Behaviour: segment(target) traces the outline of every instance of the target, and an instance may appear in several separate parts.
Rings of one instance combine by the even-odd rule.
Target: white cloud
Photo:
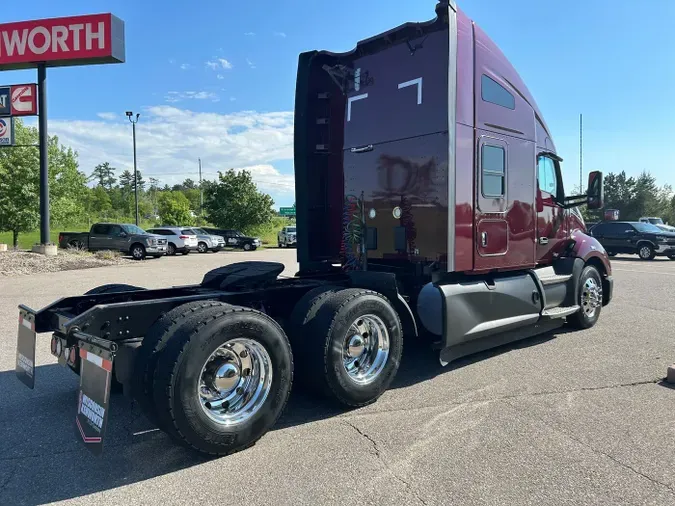
[[[168,62],[173,65],[174,63],[175,65],[175,60],[173,59],[169,59]]]
[[[218,78],[216,79],[223,80],[224,78],[225,77],[221,74],[218,74],[216,77]]]
[[[272,35],[279,37],[284,38],[288,37],[287,36],[285,32],[280,32],[276,31],[272,33],[274,34]]]
[[[232,96],[231,95],[230,100],[231,102],[235,102],[237,100],[236,97]]]
[[[180,65],[180,69],[185,70],[186,70],[191,68],[191,65],[186,63],[184,63]]]
[[[251,60],[247,58],[246,61],[246,62],[251,69],[255,69],[256,67],[256,66]]]
[[[193,91],[178,92],[176,91],[169,91],[165,97],[165,100],[170,103],[174,103],[179,102],[183,100],[190,99],[205,100],[209,99],[213,101],[219,101],[220,99],[217,94],[212,92],[202,91],[197,92]]]
[[[223,58],[216,58],[216,59],[205,62],[205,65],[209,68],[213,70],[224,69],[228,70],[233,68],[233,65],[227,60]]]
[[[254,36],[256,35],[255,32],[247,32],[243,34],[246,36]]]
[[[96,115],[102,119],[111,121],[117,119],[117,114],[113,112],[101,112]]]
[[[262,113],[247,110],[229,114],[199,113],[169,105],[144,108],[137,126],[137,144],[138,166],[144,177],[156,177],[164,184],[173,185],[197,174],[197,159],[201,157],[206,179],[216,179],[218,170],[233,168],[250,170],[261,190],[268,192],[277,200],[287,201],[293,192],[293,175],[278,172],[271,162],[282,160],[293,160],[293,111]],[[59,136],[60,141],[78,151],[81,170],[89,174],[94,166],[104,161],[109,162],[120,171],[133,166],[131,143],[131,125],[127,122],[110,123],[102,120],[62,120],[50,118],[50,133]],[[195,97],[203,92],[193,92]]]

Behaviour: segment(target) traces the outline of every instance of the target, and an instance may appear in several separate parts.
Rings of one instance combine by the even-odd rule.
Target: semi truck
[[[363,41],[350,52],[308,51],[298,57],[294,136],[298,271],[291,277],[281,276],[285,265],[273,262],[240,262],[207,272],[198,284],[153,290],[129,285],[103,285],[81,296],[65,297],[38,311],[20,305],[16,369],[19,379],[33,389],[40,369],[35,364],[36,335],[51,332],[51,353],[81,377],[74,426],[91,452],[101,453],[112,386],[135,399],[149,419],[178,443],[205,454],[225,455],[250,447],[271,428],[285,407],[293,383],[349,408],[373,404],[389,386],[399,370],[404,341],[424,340],[437,351],[441,366],[472,353],[560,328],[589,329],[612,298],[613,282],[610,260],[600,243],[586,233],[578,206],[603,207],[602,173],[591,172],[585,195],[565,196],[561,161],[542,113],[516,71],[491,39],[451,1],[441,1],[431,21],[408,23]]]

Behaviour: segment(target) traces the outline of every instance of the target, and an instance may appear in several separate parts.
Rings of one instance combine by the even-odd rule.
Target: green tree
[[[79,171],[77,153],[70,148],[60,144],[58,137],[54,136],[49,139],[48,153],[49,159],[50,201],[50,219],[53,224],[66,226],[72,224],[82,223],[86,216],[85,203],[87,199],[88,189],[86,185],[87,177],[83,172]]]
[[[89,198],[89,206],[90,212],[102,217],[107,217],[113,207],[111,199],[108,193],[103,186],[99,185],[92,189]]]
[[[272,208],[274,201],[269,195],[259,192],[253,180],[250,172],[244,170],[238,173],[231,169],[224,173],[219,171],[219,179],[215,182],[205,182],[204,189],[204,209],[207,214],[207,219],[218,227],[245,230],[268,223],[272,220],[274,213]]]
[[[183,193],[179,192],[170,191],[166,192],[161,192],[158,196],[158,210],[161,222],[166,225],[172,225],[187,226],[192,225],[193,219],[190,210],[190,203]]]
[[[119,181],[119,187],[122,192],[122,194],[126,195],[132,192],[134,184],[134,174],[128,170],[124,170],[120,176]]]
[[[17,248],[19,233],[35,230],[39,224],[39,157],[38,150],[32,147],[0,148],[0,231],[13,232],[13,246]],[[38,141],[37,128],[25,127],[21,121],[15,121],[15,136],[17,144],[28,145],[35,145]]]
[[[89,179],[91,181],[97,181],[97,185],[110,192],[117,182],[115,175],[116,169],[111,166],[109,162],[104,162],[104,163],[97,165],[94,169]]]

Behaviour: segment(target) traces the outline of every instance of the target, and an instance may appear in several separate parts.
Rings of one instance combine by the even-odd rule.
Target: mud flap
[[[92,345],[80,342],[80,355],[81,360],[80,385],[78,401],[78,408],[76,418],[76,430],[78,437],[82,439],[86,446],[93,454],[98,455],[102,454],[104,436],[107,423],[113,361],[113,355],[107,351]]]
[[[15,370],[18,379],[31,389],[34,389],[35,379],[35,355],[36,341],[35,320],[35,314],[20,307],[17,341],[16,363]]]

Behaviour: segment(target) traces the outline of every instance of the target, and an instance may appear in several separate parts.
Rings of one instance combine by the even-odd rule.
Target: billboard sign
[[[0,147],[5,146],[10,146],[14,145],[14,139],[13,122],[12,118],[0,118]]]
[[[123,63],[125,58],[124,27],[123,21],[109,13],[36,20],[0,24],[0,70],[10,70],[36,67],[38,63],[45,63],[48,67],[110,63]]]
[[[11,91],[9,86],[0,87],[0,116],[9,116],[11,111]]]
[[[35,84],[25,84],[23,85],[14,85],[10,87],[10,114],[13,116],[20,116],[37,115],[37,89]]]

